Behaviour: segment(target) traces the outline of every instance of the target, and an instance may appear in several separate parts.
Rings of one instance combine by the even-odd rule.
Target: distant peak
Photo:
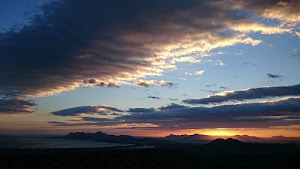
[[[228,145],[228,144],[232,145],[244,143],[236,139],[230,138],[229,138],[225,140],[221,138],[219,138],[209,143],[210,144],[216,145],[214,144],[219,145],[224,144]]]
[[[95,134],[99,135],[99,134],[103,135],[104,133],[105,135],[107,134],[100,131],[96,132]]]
[[[284,136],[280,135],[278,136],[273,136],[270,138],[286,138]]]
[[[227,141],[239,141],[237,139],[229,138],[227,139],[225,140]]]

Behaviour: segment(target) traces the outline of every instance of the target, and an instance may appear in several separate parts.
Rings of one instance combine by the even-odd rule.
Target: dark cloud
[[[112,113],[109,115],[118,116],[123,114],[116,113]]]
[[[161,97],[153,96],[149,96],[146,98],[153,99],[161,99]]]
[[[102,118],[90,117],[81,117],[81,120],[84,121],[89,121],[104,122],[110,122],[111,120],[106,118]]]
[[[99,82],[95,79],[91,79],[87,80],[84,80],[83,83],[88,86],[90,85],[94,86],[105,87],[115,88],[119,88],[119,85],[113,83],[109,83]]]
[[[148,122],[159,125],[161,127],[175,127],[171,125],[181,126],[183,128],[192,128],[215,127],[266,127],[280,125],[287,125],[298,124],[300,120],[300,98],[292,98],[273,102],[258,103],[254,103],[231,105],[227,105],[212,107],[185,107],[170,109],[163,109],[163,111],[157,111],[149,113],[134,114],[126,116],[122,116],[118,118],[129,122],[141,123]]]
[[[62,125],[63,126],[68,124],[64,122],[54,121],[49,121],[48,124],[52,124],[53,125],[58,126]]]
[[[0,97],[0,114],[29,114],[34,112],[36,104],[31,101],[32,100],[8,99],[1,99]]]
[[[169,98],[169,100],[174,101],[180,100],[176,98]]]
[[[100,83],[96,85],[102,87],[116,88],[120,88],[118,87],[120,86],[113,83],[110,83],[106,84],[103,82]]]
[[[84,106],[71,108],[58,111],[52,112],[53,115],[66,116],[77,116],[89,114],[98,114],[107,115],[107,113],[112,112],[121,112],[123,111],[116,108],[110,106],[104,105],[101,106]]]
[[[19,97],[20,92],[16,90],[7,90],[3,89],[5,90],[0,90],[0,114],[29,114],[34,112],[36,108],[35,109],[36,104],[31,100],[23,97]]]
[[[162,86],[166,86],[170,87],[174,86],[174,83],[167,81],[169,82],[167,82]],[[177,84],[176,83],[176,85],[177,85]]]
[[[221,89],[228,89],[228,88],[224,86],[220,86]]]
[[[267,76],[270,78],[281,78],[282,76],[283,75],[270,74],[268,72]]]
[[[84,83],[87,84],[96,84],[98,82],[94,79],[90,79],[88,80],[84,80]]]
[[[174,38],[175,32],[178,39],[187,34],[193,33],[195,29],[192,20],[186,21],[182,13],[186,12],[193,8],[198,2],[184,2],[177,0],[171,3],[163,2],[156,0],[150,2],[133,0],[127,1],[109,0],[95,0],[87,1],[79,0],[69,1],[66,0],[62,1],[56,1],[43,6],[40,13],[31,18],[30,24],[26,25],[18,31],[11,31],[0,34],[0,52],[1,56],[0,61],[0,87],[4,89],[10,88],[21,91],[23,95],[36,97],[48,94],[58,93],[62,91],[74,89],[80,85],[88,84],[112,87],[117,86],[124,80],[132,80],[132,77],[138,76],[138,77],[157,74],[156,69],[162,70],[153,65],[149,59],[157,62],[158,57],[154,54],[156,49],[158,52],[160,47],[155,47],[154,44],[159,45],[170,44],[170,40]],[[210,29],[215,30],[219,29],[219,26],[207,25],[199,23],[197,29],[201,31],[206,31]],[[186,29],[178,30],[175,26],[176,25],[191,29],[189,31]],[[146,48],[146,44],[152,48]],[[200,12],[197,16],[201,17]],[[137,39],[136,35],[141,37]],[[199,6],[199,8],[206,8]]]
[[[222,90],[205,90],[201,89],[201,91],[215,94],[221,91]]]
[[[207,97],[209,98],[195,99],[191,99],[183,100],[184,103],[193,104],[203,104],[220,103],[228,101],[241,101],[249,99],[257,99],[273,97],[282,96],[299,96],[300,94],[300,84],[292,86],[269,87],[253,88],[251,88],[246,90],[227,92],[222,95],[214,95]]]
[[[164,107],[160,107],[159,109],[163,111],[165,110],[172,109],[180,108],[184,108],[185,106],[173,103],[170,104]]]
[[[47,122],[50,124],[56,126],[92,126],[90,125],[99,126],[112,126],[122,124],[123,122],[119,120],[113,119],[102,118],[96,117],[80,117],[80,119],[74,120],[71,121],[76,122],[78,123],[69,123],[57,121],[53,121]]]
[[[20,94],[12,99],[24,100],[25,97],[33,98],[55,94],[65,91],[72,90],[80,86],[118,87],[123,84],[131,84],[143,87],[159,84],[157,83],[151,84],[137,81],[146,77],[161,75],[167,69],[173,69],[177,66],[170,62],[168,58],[174,58],[190,54],[202,52],[220,47],[231,46],[238,43],[257,45],[262,41],[250,38],[243,30],[238,30],[231,25],[240,24],[257,24],[247,15],[241,15],[241,9],[236,9],[235,2],[229,1],[224,2],[212,1],[153,0],[149,1],[131,0],[126,1],[122,0],[62,0],[52,2],[41,7],[38,13],[29,19],[28,24],[18,29],[0,33],[0,90],[17,90]],[[253,7],[257,3],[271,4],[268,1],[248,3],[251,10],[263,16],[261,8],[257,9]],[[298,3],[294,3],[286,13],[291,14],[299,8]],[[172,82],[159,83],[162,86],[173,86]],[[240,7],[247,8],[246,2],[240,0]],[[263,25],[258,25],[265,29],[269,29]],[[8,92],[5,97],[12,97]],[[249,31],[263,31],[254,29]],[[277,27],[275,32],[280,32]],[[182,48],[183,44],[187,47]],[[264,6],[271,7],[271,5]]]
[[[145,113],[152,112],[155,110],[152,108],[131,108],[127,111],[133,113]]]
[[[47,123],[50,124],[54,126],[87,126],[96,125],[100,125],[97,123],[69,123],[57,121],[51,121]]]

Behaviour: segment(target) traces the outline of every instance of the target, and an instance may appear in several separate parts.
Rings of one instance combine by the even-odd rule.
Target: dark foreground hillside
[[[299,169],[300,163],[300,146],[293,144],[256,144],[237,142],[236,141],[230,142],[215,141],[205,145],[187,144],[179,144],[176,148],[182,148],[186,152],[193,157],[195,157],[199,167],[197,168],[212,169],[276,169]]]
[[[114,149],[110,150],[106,149],[55,149],[51,150],[0,150],[0,169],[72,169],[160,169],[158,168],[169,169],[195,168],[195,163],[188,154],[181,150],[169,149]]]
[[[250,144],[244,143],[234,140],[217,140],[206,145],[192,144],[172,144],[168,145],[164,144],[155,148],[125,148],[120,147],[110,148],[82,149],[51,149],[29,150],[20,149],[0,150],[0,169],[32,169],[36,168],[41,169],[161,169],[225,169],[299,169],[300,163],[300,149],[299,145],[287,144]]]

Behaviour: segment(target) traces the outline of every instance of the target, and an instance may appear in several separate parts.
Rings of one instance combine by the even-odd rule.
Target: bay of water
[[[55,138],[48,136],[8,136],[0,135],[0,149],[37,149],[58,148],[101,148],[106,147],[127,146],[132,146],[129,144],[123,144],[104,142],[98,142],[82,140],[69,139]]]

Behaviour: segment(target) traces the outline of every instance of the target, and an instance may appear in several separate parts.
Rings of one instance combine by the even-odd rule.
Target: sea
[[[25,135],[27,136],[5,135],[0,135],[0,149],[41,149],[62,148],[95,148],[114,147],[131,146],[131,144],[123,144],[104,142],[97,142],[85,140],[67,139],[51,136],[31,136]]]

